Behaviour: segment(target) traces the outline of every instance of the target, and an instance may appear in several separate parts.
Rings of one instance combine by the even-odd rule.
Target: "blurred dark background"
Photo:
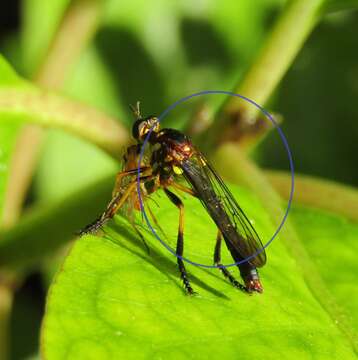
[[[357,163],[358,145],[358,108],[355,100],[358,95],[358,43],[354,34],[358,34],[358,16],[357,12],[346,14],[333,14],[320,24],[315,29],[279,87],[275,109],[282,114],[287,121],[282,125],[293,152],[296,168],[298,172],[322,177],[354,185],[358,183],[358,168]],[[285,162],[285,153],[277,151],[277,147],[268,139],[264,146],[264,165],[275,168],[281,168]]]
[[[18,30],[20,22],[20,10],[19,12],[20,5],[20,1],[17,0],[13,1],[2,1],[2,10],[0,14],[0,41],[3,41],[5,37],[9,34]]]

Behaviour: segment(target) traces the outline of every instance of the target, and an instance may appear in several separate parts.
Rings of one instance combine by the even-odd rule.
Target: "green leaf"
[[[228,359],[278,358],[353,359],[355,354],[349,341],[326,312],[306,284],[299,268],[281,240],[275,240],[268,250],[268,263],[260,272],[265,289],[264,295],[249,296],[240,292],[225,281],[217,269],[205,269],[187,265],[191,283],[200,296],[189,297],[184,294],[176,265],[176,260],[150,233],[142,231],[150,247],[150,255],[146,251],[143,244],[124,218],[117,216],[114,222],[105,229],[105,236],[85,236],[76,242],[52,285],[48,300],[42,336],[42,354],[47,359],[61,359],[65,357],[80,359],[141,358],[208,358],[221,357]],[[199,252],[205,262],[210,262],[215,236],[215,230],[197,199],[186,198],[185,202],[186,216],[186,255],[190,257]],[[255,218],[255,226],[264,239],[269,239],[274,230],[267,215],[254,195],[232,186],[233,193],[240,201],[250,218]],[[171,246],[177,227],[178,211],[162,196],[154,199],[161,205],[155,212],[160,223],[164,226]],[[322,226],[312,221],[311,227]]]
[[[357,223],[348,220],[342,216],[316,209],[305,207],[307,206],[296,206],[293,210],[292,216],[295,227],[324,281],[330,289],[337,302],[345,311],[347,319],[351,324],[353,328],[358,329],[358,288],[355,284],[357,271],[358,235],[358,227]]]

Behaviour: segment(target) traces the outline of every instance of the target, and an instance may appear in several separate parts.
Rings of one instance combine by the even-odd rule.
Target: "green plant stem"
[[[274,27],[263,48],[261,53],[248,72],[244,80],[237,89],[238,92],[260,104],[265,104],[279,83],[291,64],[319,18],[320,10],[326,0],[296,0],[290,1]],[[228,102],[227,107],[228,111],[238,108],[248,114],[255,114],[256,109],[248,103],[239,101],[235,97]]]
[[[248,160],[244,153],[234,144],[227,144],[220,147],[214,157],[217,168],[230,181],[243,184],[254,191],[271,217],[274,224],[280,224],[284,212],[281,206],[282,202],[279,196],[263,173],[252,161]],[[308,286],[316,298],[321,304],[333,321],[348,338],[357,352],[358,350],[357,337],[350,322],[349,318],[338,305],[326,287],[315,266],[308,255],[304,246],[301,242],[289,220],[287,220],[281,229],[279,238],[280,238],[296,260],[301,269]],[[235,166],[232,166],[232,159],[235,159]]]
[[[329,211],[335,213],[343,215],[345,217],[354,221],[358,221],[358,194],[356,190],[348,186],[344,186],[334,182],[316,178],[310,176],[296,175],[295,176],[295,202],[308,206]],[[289,173],[278,171],[264,171],[265,175],[277,192],[285,199],[289,198],[291,183],[291,176]]]
[[[254,101],[262,106],[264,106],[274,91],[291,64],[319,18],[320,11],[326,0],[295,0],[289,2],[268,37],[259,55],[247,72],[243,80],[234,91]],[[231,134],[236,131],[235,124],[238,121],[244,121],[247,123],[254,123],[259,110],[251,104],[236,97],[231,97],[220,111],[220,115],[216,116],[215,121],[205,134],[205,138],[209,149],[214,147],[223,133]],[[234,129],[229,129],[231,125]]]
[[[12,118],[24,119],[28,123],[32,123],[44,127],[58,128],[79,137],[84,139],[102,149],[115,158],[119,159],[121,147],[128,142],[128,138],[127,131],[120,125],[118,121],[87,105],[72,101],[47,91],[34,89],[30,90],[18,90],[9,88],[0,90],[0,114],[12,115]]]

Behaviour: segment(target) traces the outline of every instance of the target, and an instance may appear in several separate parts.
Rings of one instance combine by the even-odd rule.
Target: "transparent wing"
[[[189,159],[183,162],[182,167],[184,171],[183,174],[190,186],[196,193],[205,208],[223,234],[226,243],[231,253],[236,261],[249,257],[257,253],[257,254],[249,260],[250,264],[256,267],[262,267],[266,262],[266,256],[264,248],[258,235],[251,223],[219,175],[200,152],[196,150],[196,153]]]

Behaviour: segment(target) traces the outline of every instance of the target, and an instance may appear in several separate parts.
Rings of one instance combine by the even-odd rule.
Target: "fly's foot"
[[[105,222],[102,218],[98,218],[97,220],[90,224],[85,227],[78,232],[77,235],[81,237],[87,234],[92,234],[96,232],[103,226]]]
[[[187,277],[185,272],[185,274],[182,274],[181,278],[182,278],[185,290],[188,295],[193,296],[198,294],[193,290],[193,289],[190,284],[190,282]]]
[[[186,284],[184,284],[185,292],[188,296],[194,296],[199,294],[195,291],[193,289],[190,285]]]
[[[183,263],[181,259],[178,259],[178,262],[180,274],[181,279],[182,279],[185,290],[188,295],[192,296],[197,294],[192,288],[189,280]]]
[[[198,294],[198,293],[194,291],[192,287],[189,285],[184,284],[186,285],[184,285],[186,290],[187,295],[192,296],[194,296]]]

